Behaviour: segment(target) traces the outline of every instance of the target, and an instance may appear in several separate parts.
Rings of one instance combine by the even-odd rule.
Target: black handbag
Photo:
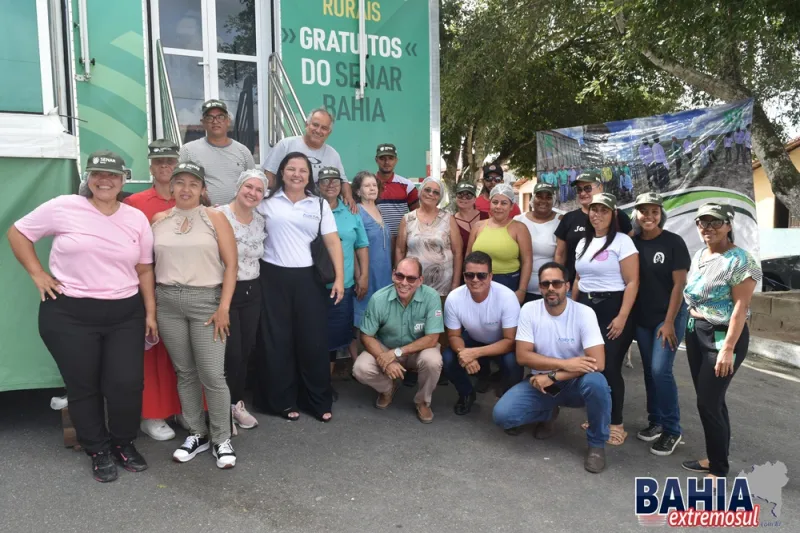
[[[321,233],[321,224],[323,213],[323,199],[320,197],[320,220],[318,230],[318,234],[310,244],[310,248],[314,270],[315,278],[321,283],[326,285],[335,281],[335,272],[334,267]]]

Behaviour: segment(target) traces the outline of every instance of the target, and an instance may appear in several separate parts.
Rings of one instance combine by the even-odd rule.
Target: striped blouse
[[[687,277],[687,284],[684,290],[684,297],[688,306],[697,310],[711,323],[715,325],[728,325],[733,314],[734,304],[731,293],[732,288],[751,276],[758,284],[762,278],[761,268],[750,253],[738,247],[734,247],[722,254],[714,253],[703,259],[704,247],[697,251],[693,258],[691,267]]]

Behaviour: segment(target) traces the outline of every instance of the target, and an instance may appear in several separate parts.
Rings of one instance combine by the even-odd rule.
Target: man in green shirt
[[[419,388],[414,400],[419,420],[425,424],[433,421],[433,413],[430,406],[433,391],[437,384],[443,365],[438,337],[444,331],[443,316],[440,296],[435,290],[423,284],[422,267],[417,258],[409,257],[399,262],[393,274],[393,284],[374,293],[369,302],[360,326],[361,338],[365,351],[360,354],[354,365],[353,374],[358,381],[373,388],[379,393],[375,406],[379,409],[387,409],[407,369],[415,369],[418,373]]]

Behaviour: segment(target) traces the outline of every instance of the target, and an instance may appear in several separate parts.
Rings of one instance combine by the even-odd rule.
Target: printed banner
[[[539,180],[557,186],[556,208],[566,212],[579,207],[573,185],[577,176],[583,172],[599,173],[604,183],[604,190],[617,196],[619,207],[629,213],[637,195],[651,191],[660,193],[665,199],[664,207],[669,217],[665,227],[684,238],[692,254],[702,246],[694,221],[695,212],[704,202],[715,201],[732,206],[736,213],[733,224],[735,243],[758,257],[759,247],[751,159],[751,137],[752,100],[665,115],[537,132],[537,175]]]

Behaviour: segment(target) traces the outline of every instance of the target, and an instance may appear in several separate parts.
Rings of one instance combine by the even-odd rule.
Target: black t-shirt
[[[565,241],[567,246],[566,261],[565,265],[568,269],[570,273],[570,283],[574,282],[575,276],[575,256],[577,245],[584,236],[586,227],[589,223],[588,213],[584,213],[580,208],[564,215],[559,224],[555,232],[557,238]],[[618,232],[628,234],[632,229],[632,225],[630,219],[625,213],[617,210]]]
[[[638,236],[632,240],[639,252],[640,270],[640,284],[633,315],[640,326],[648,328],[653,328],[664,321],[669,305],[670,296],[674,286],[672,274],[675,270],[689,270],[691,263],[690,255],[686,244],[682,237],[674,233],[664,230],[659,236],[651,240],[645,240]]]

